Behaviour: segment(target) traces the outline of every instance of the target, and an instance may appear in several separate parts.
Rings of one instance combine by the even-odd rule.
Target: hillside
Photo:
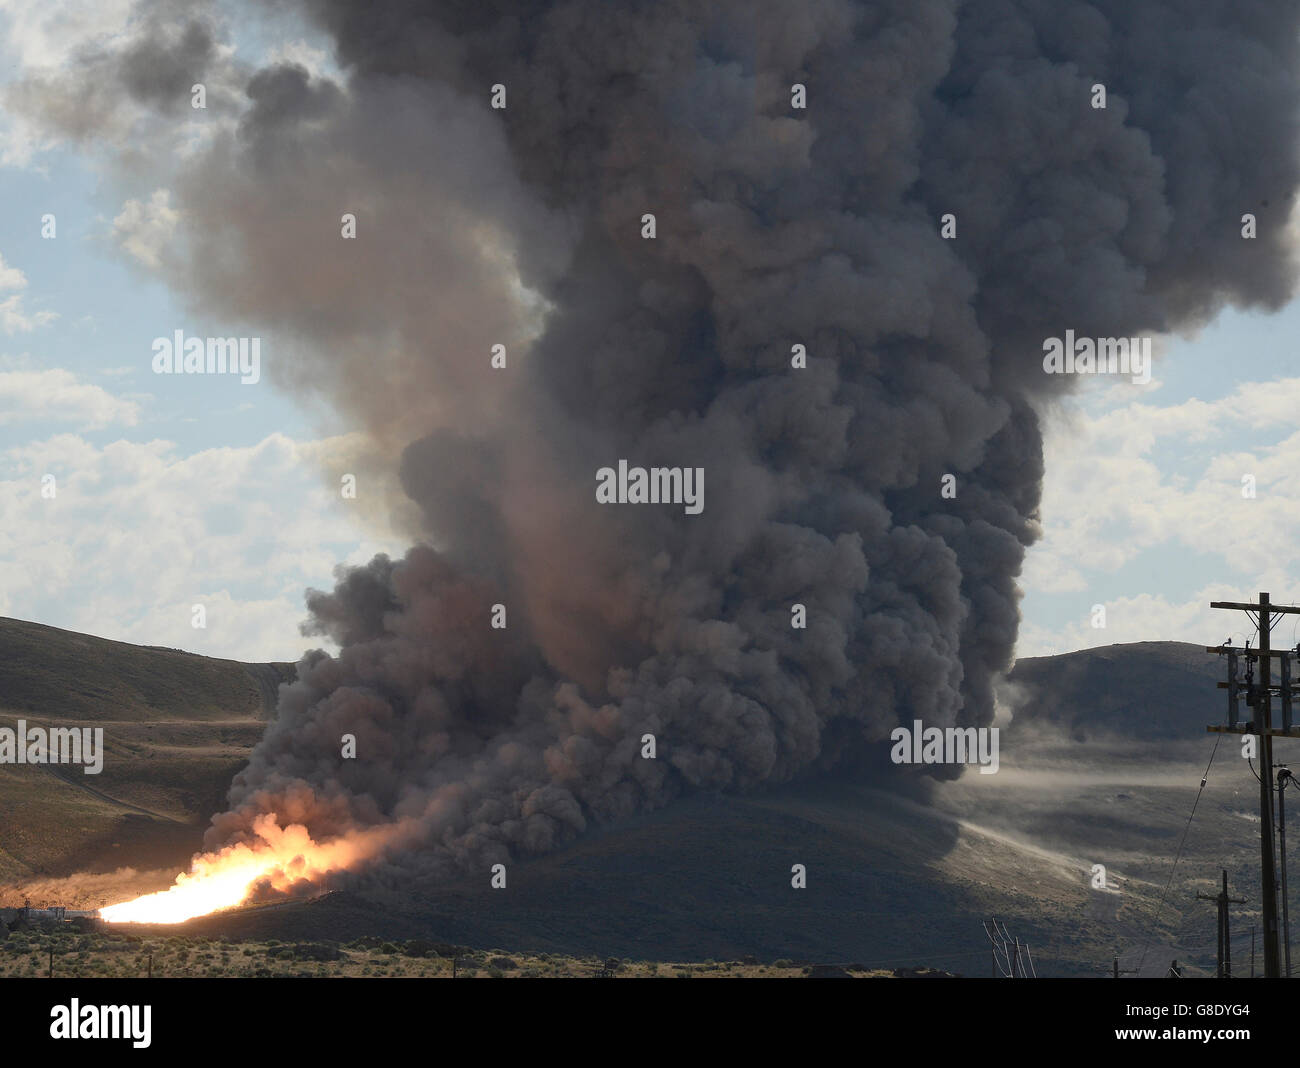
[[[0,883],[123,866],[143,868],[184,866],[199,844],[210,814],[220,806],[232,777],[244,763],[274,710],[279,683],[293,679],[294,667],[288,664],[245,664],[173,650],[137,646],[11,619],[0,619],[0,725],[12,727],[20,717],[37,726],[74,724],[104,728],[105,763],[99,776],[71,766],[0,766]]]
[[[1226,677],[1223,658],[1207,653],[1204,646],[1178,642],[1141,642],[1104,647],[1049,657],[1026,658],[1018,661],[1011,675],[1018,715],[1011,731],[1052,726],[1067,731],[1072,739],[1082,742],[1108,733],[1137,738],[1185,739],[1203,731],[1206,723],[1226,721],[1226,696],[1215,688],[1216,682]]]
[[[829,780],[793,784],[758,796],[701,796],[594,831],[562,851],[511,867],[508,890],[491,890],[482,876],[438,886],[394,870],[346,878],[325,898],[212,916],[183,926],[186,934],[261,939],[423,938],[527,952],[680,960],[791,959],[821,963],[924,964],[981,975],[989,967],[989,947],[979,921],[995,914],[1032,945],[1041,974],[1098,974],[1117,952],[1131,968],[1150,940],[1143,971],[1159,973],[1171,957],[1208,967],[1214,944],[1213,911],[1196,900],[1227,866],[1234,893],[1255,900],[1257,853],[1256,781],[1230,741],[1221,744],[1166,903],[1160,906],[1174,856],[1215,739],[1203,727],[1222,719],[1216,658],[1182,643],[1138,643],[1020,662],[1006,691],[1013,717],[1003,730],[1000,771],[923,789],[901,772],[874,773],[871,783]],[[292,677],[292,665],[249,665],[118,643],[5,619],[0,622],[0,720],[23,717],[104,724],[110,757],[102,776],[0,766],[0,904],[23,894],[89,907],[165,885],[186,863],[272,710],[275,686]],[[1252,905],[1233,911],[1236,938],[1248,937]],[[1093,864],[1106,865],[1108,890],[1090,889]],[[790,887],[790,867],[806,865],[808,889]]]

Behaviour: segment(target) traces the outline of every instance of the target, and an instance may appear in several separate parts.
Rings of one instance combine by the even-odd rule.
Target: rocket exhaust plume
[[[1037,531],[1042,463],[1039,411],[1072,387],[1072,376],[1044,373],[1045,337],[1132,337],[1202,324],[1226,303],[1276,308],[1293,290],[1285,226],[1296,190],[1297,5],[1236,0],[1093,0],[714,2],[367,3],[304,0],[299,9],[335,40],[338,77],[288,63],[242,70],[204,19],[149,5],[122,49],[87,60],[96,88],[116,84],[142,138],[172,129],[172,95],[203,79],[217,86],[212,138],[185,158],[171,184],[184,238],[162,252],[166,277],[209,313],[264,326],[266,373],[305,397],[324,398],[366,432],[349,470],[410,529],[415,549],[340,572],[334,592],[310,592],[308,634],[333,638],[340,653],[309,652],[187,876],[170,892],[106,911],[110,918],[165,915],[331,879],[331,871],[385,865],[428,875],[542,853],[605,821],[699,790],[745,790],[836,769],[870,773],[895,725],[983,726],[992,722],[994,680],[1009,667],[1019,618],[1016,575]],[[598,501],[598,471],[626,464],[703,472],[703,508]],[[22,106],[50,123],[70,122],[59,85],[24,84]],[[355,215],[356,240],[340,238],[341,213]],[[1258,237],[1242,239],[1243,214],[1257,216]],[[355,737],[356,759],[340,757],[342,736]]]
[[[396,827],[379,827],[351,833],[324,843],[315,843],[302,825],[279,828],[274,814],[266,813],[253,820],[253,841],[238,843],[194,859],[190,872],[179,875],[173,887],[99,910],[102,918],[110,922],[172,924],[236,905],[264,893],[290,893],[301,884],[311,885],[332,871],[349,868],[373,858],[384,845],[396,837]]]

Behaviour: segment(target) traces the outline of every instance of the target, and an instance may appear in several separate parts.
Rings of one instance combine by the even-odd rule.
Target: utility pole
[[[1240,610],[1254,615],[1258,633],[1258,649],[1253,653],[1244,649],[1248,666],[1247,705],[1255,710],[1253,720],[1241,726],[1237,721],[1239,691],[1236,670],[1237,654],[1244,651],[1228,646],[1208,647],[1207,651],[1229,656],[1229,681],[1218,685],[1228,690],[1229,722],[1226,726],[1208,726],[1207,731],[1218,733],[1254,734],[1258,736],[1260,765],[1261,874],[1264,966],[1265,978],[1281,977],[1277,903],[1278,891],[1273,819],[1273,800],[1274,776],[1272,754],[1273,735],[1300,736],[1290,721],[1291,706],[1290,663],[1293,651],[1272,651],[1270,644],[1271,628],[1282,614],[1300,614],[1300,607],[1271,605],[1268,592],[1260,592],[1258,604],[1231,602],[1211,602],[1210,608]],[[1280,690],[1284,722],[1282,729],[1274,729],[1271,717],[1272,661],[1275,657],[1281,661],[1282,683]],[[1260,668],[1260,683],[1255,686],[1248,671],[1257,660]]]
[[[1289,922],[1289,907],[1287,878],[1284,790],[1286,786],[1294,784],[1295,780],[1288,767],[1281,765],[1277,771],[1277,785],[1279,829],[1283,945],[1285,953],[1285,977],[1291,977]]]
[[[1228,903],[1245,903],[1244,899],[1230,898],[1228,894],[1226,869],[1222,869],[1222,891],[1217,895],[1198,894],[1197,899],[1216,901],[1218,915],[1217,922],[1218,938],[1216,978],[1231,978],[1231,950],[1228,907]]]

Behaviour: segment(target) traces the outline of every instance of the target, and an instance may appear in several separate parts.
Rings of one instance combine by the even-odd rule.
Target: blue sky
[[[213,324],[182,304],[153,268],[151,249],[169,236],[166,189],[129,197],[116,187],[96,156],[72,145],[33,146],[11,120],[0,154],[0,458],[0,545],[0,613],[116,639],[252,660],[295,659],[309,643],[297,634],[307,586],[330,588],[334,565],[402,547],[340,493],[324,462],[347,434],[328,411],[305,411],[266,380],[246,386],[234,376],[164,376],[151,372],[152,340],[180,329],[193,336],[229,336],[234,324]],[[28,6],[0,3],[0,49],[13,73],[70,52],[78,36],[60,31],[60,15],[84,13],[86,5],[52,4],[41,22]],[[325,61],[301,40],[256,31],[244,46],[264,54],[260,37],[289,40],[318,66]],[[42,216],[55,215],[56,237],[42,237]],[[53,499],[40,493],[44,476],[55,476]],[[205,627],[193,626],[197,604],[204,605]]]
[[[0,331],[0,452],[5,456],[6,528],[0,613],[115,638],[253,659],[296,658],[306,643],[296,633],[305,586],[328,586],[335,561],[364,559],[375,545],[313,458],[338,429],[327,412],[306,413],[266,381],[244,386],[236,377],[153,375],[151,341],[178,328],[197,336],[231,333],[185,308],[123,248],[114,234],[115,213],[88,162],[68,150],[41,157],[40,168],[0,168],[0,254],[10,279],[20,270],[25,284],[0,291],[0,300],[20,298]],[[56,478],[54,501],[40,497],[38,482],[47,472]],[[41,217],[54,213],[57,237],[41,238]],[[206,628],[192,627],[192,606],[206,604]]]
[[[156,187],[122,188],[95,154],[75,145],[42,143],[8,115],[0,119],[0,613],[123,640],[253,660],[296,658],[308,643],[298,635],[306,587],[329,587],[334,566],[403,547],[376,512],[339,496],[335,474],[350,430],[326,410],[306,411],[267,380],[243,386],[236,377],[168,377],[151,373],[151,341],[179,328],[198,336],[234,334],[231,323],[213,324],[183,305],[157,272],[156,252],[176,231],[164,176]],[[1275,315],[1229,310],[1196,336],[1160,339],[1153,382],[1093,381],[1048,416],[1048,473],[1043,502],[1043,538],[1026,559],[1020,656],[1147,638],[1216,642],[1241,631],[1245,620],[1207,609],[1210,598],[1242,599],[1266,588],[1277,601],[1300,601],[1289,556],[1300,516],[1294,485],[1300,474],[1300,369],[1290,340],[1300,335],[1300,304]],[[97,28],[87,11],[108,22],[124,5],[59,2],[40,7],[0,0],[0,53],[12,74],[62,61]],[[239,48],[259,57],[273,47],[328,72],[319,44],[280,25],[245,32]],[[57,238],[41,238],[41,218],[56,215]],[[1242,497],[1242,475],[1255,477],[1256,497]],[[55,476],[57,496],[42,497],[41,479]],[[205,628],[192,626],[196,603],[206,608]],[[1105,605],[1105,627],[1094,627],[1094,605]],[[59,19],[81,11],[71,33]]]
[[[1295,480],[1300,474],[1300,441],[1295,418],[1300,402],[1300,368],[1291,341],[1300,329],[1300,306],[1294,301],[1276,315],[1229,309],[1195,336],[1164,338],[1152,383],[1144,388],[1125,382],[1091,382],[1048,420],[1047,476],[1043,504],[1044,537],[1027,559],[1021,655],[1122,641],[1177,639],[1218,643],[1232,633],[1241,641],[1245,617],[1209,610],[1209,599],[1243,600],[1264,589],[1278,602],[1300,598],[1289,560],[1297,519]],[[1106,605],[1105,628],[1092,627],[1092,607]],[[1243,496],[1243,476],[1255,479],[1255,497]]]

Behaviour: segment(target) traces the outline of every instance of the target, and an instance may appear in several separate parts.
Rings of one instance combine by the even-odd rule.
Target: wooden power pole
[[[1216,978],[1231,978],[1231,951],[1228,907],[1229,903],[1245,903],[1245,899],[1232,898],[1228,896],[1227,879],[1227,871],[1222,869],[1222,891],[1216,895],[1198,894],[1197,899],[1216,901],[1218,915],[1217,919],[1218,939]]]
[[[1276,978],[1282,975],[1279,943],[1277,870],[1272,797],[1274,782],[1272,740],[1275,735],[1300,737],[1300,732],[1291,725],[1291,666],[1294,653],[1290,650],[1272,651],[1269,636],[1278,616],[1285,614],[1300,614],[1300,607],[1272,605],[1267,592],[1260,592],[1259,603],[1211,602],[1210,608],[1240,610],[1254,616],[1258,632],[1258,647],[1254,651],[1227,646],[1208,647],[1207,651],[1229,656],[1229,681],[1218,685],[1228,690],[1229,724],[1207,726],[1209,732],[1257,735],[1260,765],[1262,931],[1265,977]],[[1257,660],[1260,673],[1259,684],[1253,684],[1248,673],[1246,689],[1247,705],[1254,710],[1253,720],[1238,724],[1238,703],[1240,692],[1236,671],[1238,655],[1244,655],[1249,669]],[[1283,727],[1274,728],[1271,717],[1272,659],[1280,660],[1282,681],[1278,688],[1283,710]]]

